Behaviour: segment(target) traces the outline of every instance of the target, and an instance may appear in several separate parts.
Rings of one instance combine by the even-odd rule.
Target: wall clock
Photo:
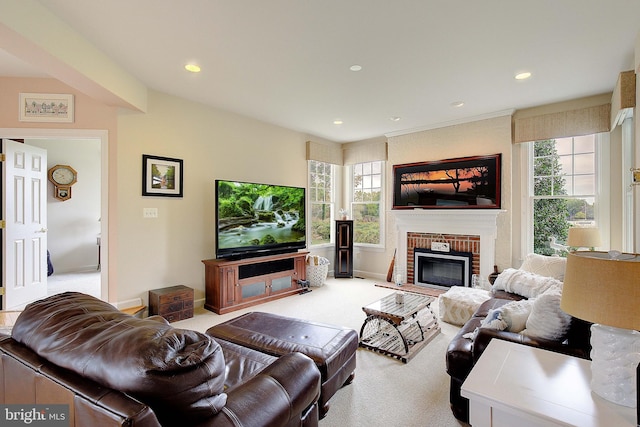
[[[63,201],[71,198],[71,186],[77,182],[77,171],[68,165],[55,165],[48,170],[48,180],[54,184],[54,197]]]

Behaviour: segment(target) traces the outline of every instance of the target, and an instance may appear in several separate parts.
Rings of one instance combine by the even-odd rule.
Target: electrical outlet
[[[143,208],[143,218],[149,219],[150,218],[158,218],[158,209],[156,208]]]
[[[450,247],[449,243],[441,242],[432,242],[431,245],[431,250],[435,251],[448,252],[450,251]]]

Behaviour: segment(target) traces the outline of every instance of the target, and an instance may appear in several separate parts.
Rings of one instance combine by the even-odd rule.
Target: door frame
[[[96,139],[100,140],[101,148],[101,219],[100,223],[101,233],[101,249],[100,253],[101,277],[101,299],[105,301],[109,301],[109,256],[109,207],[108,203],[109,199],[109,157],[108,130],[62,129],[18,128],[0,128],[0,138],[15,139]]]

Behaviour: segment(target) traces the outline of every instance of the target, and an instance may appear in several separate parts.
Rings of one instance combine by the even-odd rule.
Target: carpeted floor
[[[452,427],[467,426],[454,418],[449,407],[449,377],[445,371],[445,351],[450,340],[458,332],[458,327],[441,322],[441,333],[412,359],[409,363],[405,364],[395,359],[364,349],[358,349],[356,375],[353,383],[339,390],[330,401],[330,409],[326,417],[319,422],[321,427],[367,426],[416,427]],[[338,279],[330,278],[321,286],[308,293],[289,297],[223,315],[218,315],[201,308],[197,309],[194,318],[174,323],[173,326],[205,332],[211,326],[251,311],[261,311],[346,326],[359,331],[365,317],[362,307],[394,291],[384,287],[375,286],[376,281],[364,279]],[[437,314],[437,300],[431,304]]]
[[[92,271],[82,271],[74,273],[55,273],[47,278],[47,284],[48,296],[68,291],[76,291],[91,295],[97,298],[101,298],[101,282],[100,271],[90,270]]]

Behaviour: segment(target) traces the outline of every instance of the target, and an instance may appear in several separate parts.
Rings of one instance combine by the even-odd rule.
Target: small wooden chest
[[[193,317],[194,299],[194,293],[193,289],[182,285],[178,285],[149,291],[149,315],[160,315],[170,322],[187,319]]]

